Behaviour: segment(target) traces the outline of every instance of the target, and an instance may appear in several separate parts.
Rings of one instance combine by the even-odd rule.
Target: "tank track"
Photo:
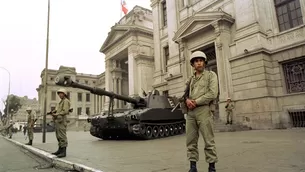
[[[131,129],[127,130],[121,130],[114,132],[110,130],[101,130],[97,127],[92,127],[90,130],[91,135],[92,135],[101,139],[106,140],[123,140],[127,139],[138,140],[149,140],[162,138],[174,136],[179,135],[185,133],[185,121],[178,121],[180,122],[166,123],[145,123],[137,124],[133,125]]]

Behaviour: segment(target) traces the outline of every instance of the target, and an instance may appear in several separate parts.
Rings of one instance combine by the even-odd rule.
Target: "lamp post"
[[[48,7],[47,24],[47,30],[46,47],[46,57],[44,79],[44,100],[43,123],[43,129],[42,142],[45,143],[46,139],[46,121],[47,105],[47,88],[48,72],[48,62],[49,40],[49,29],[50,13],[50,0],[48,0]]]
[[[7,110],[6,115],[7,113],[7,118],[9,118],[9,101],[10,89],[11,81],[10,76],[11,78],[9,70],[5,69],[7,68],[1,67],[0,68],[5,70],[5,72],[6,70],[9,76],[9,81],[8,90],[7,103],[7,107],[6,112]]]

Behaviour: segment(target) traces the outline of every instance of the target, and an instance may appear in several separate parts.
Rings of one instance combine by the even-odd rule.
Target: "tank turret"
[[[93,136],[104,139],[114,139],[135,137],[140,138],[148,139],[172,136],[183,133],[185,129],[185,122],[184,115],[180,108],[174,106],[179,103],[178,98],[165,95],[160,95],[159,91],[155,89],[147,94],[143,91],[143,95],[146,97],[132,97],[121,95],[98,88],[80,84],[73,81],[69,75],[55,78],[55,84],[60,86],[77,88],[89,91],[93,94],[102,96],[106,96],[110,98],[108,112],[101,115],[97,115],[92,118],[88,118],[88,120],[91,124],[90,132]],[[121,100],[129,103],[133,106],[128,109],[114,110],[114,99]]]

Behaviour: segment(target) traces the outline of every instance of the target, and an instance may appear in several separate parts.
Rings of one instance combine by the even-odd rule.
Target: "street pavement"
[[[186,158],[185,135],[176,136],[167,138],[145,141],[104,141],[94,137],[88,132],[75,132],[69,131],[68,134],[69,143],[67,151],[67,157],[63,159],[76,163],[80,163],[93,168],[102,170],[104,172],[184,172],[188,171],[189,164]],[[305,172],[305,128],[301,129],[273,130],[258,130],[235,132],[229,132],[215,133],[215,137],[219,161],[216,165],[217,172]],[[51,152],[57,150],[57,142],[54,132],[46,134],[46,143],[42,143],[42,137],[41,133],[34,133],[34,147]],[[207,165],[204,154],[204,143],[200,135],[199,145],[200,159],[198,163],[199,172],[207,172]],[[13,136],[14,140],[24,143],[28,142],[21,132]]]
[[[61,172],[63,171],[58,169],[52,168],[50,168],[50,164],[39,158],[27,151],[17,146],[1,137],[0,138],[0,172]],[[38,169],[40,168],[46,168],[44,169]]]

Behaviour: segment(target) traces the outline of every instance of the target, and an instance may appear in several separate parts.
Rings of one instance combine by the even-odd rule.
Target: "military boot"
[[[53,155],[57,155],[61,152],[61,148],[59,146],[58,149],[56,152],[52,153]]]
[[[192,161],[190,163],[190,168],[189,172],[198,172],[196,166],[196,162]]]
[[[30,141],[24,145],[32,145],[32,140],[28,140]]]
[[[216,172],[215,163],[209,163],[209,165],[208,172]]]
[[[59,158],[66,157],[66,147],[62,147],[64,148],[61,148],[60,153],[56,156]]]

